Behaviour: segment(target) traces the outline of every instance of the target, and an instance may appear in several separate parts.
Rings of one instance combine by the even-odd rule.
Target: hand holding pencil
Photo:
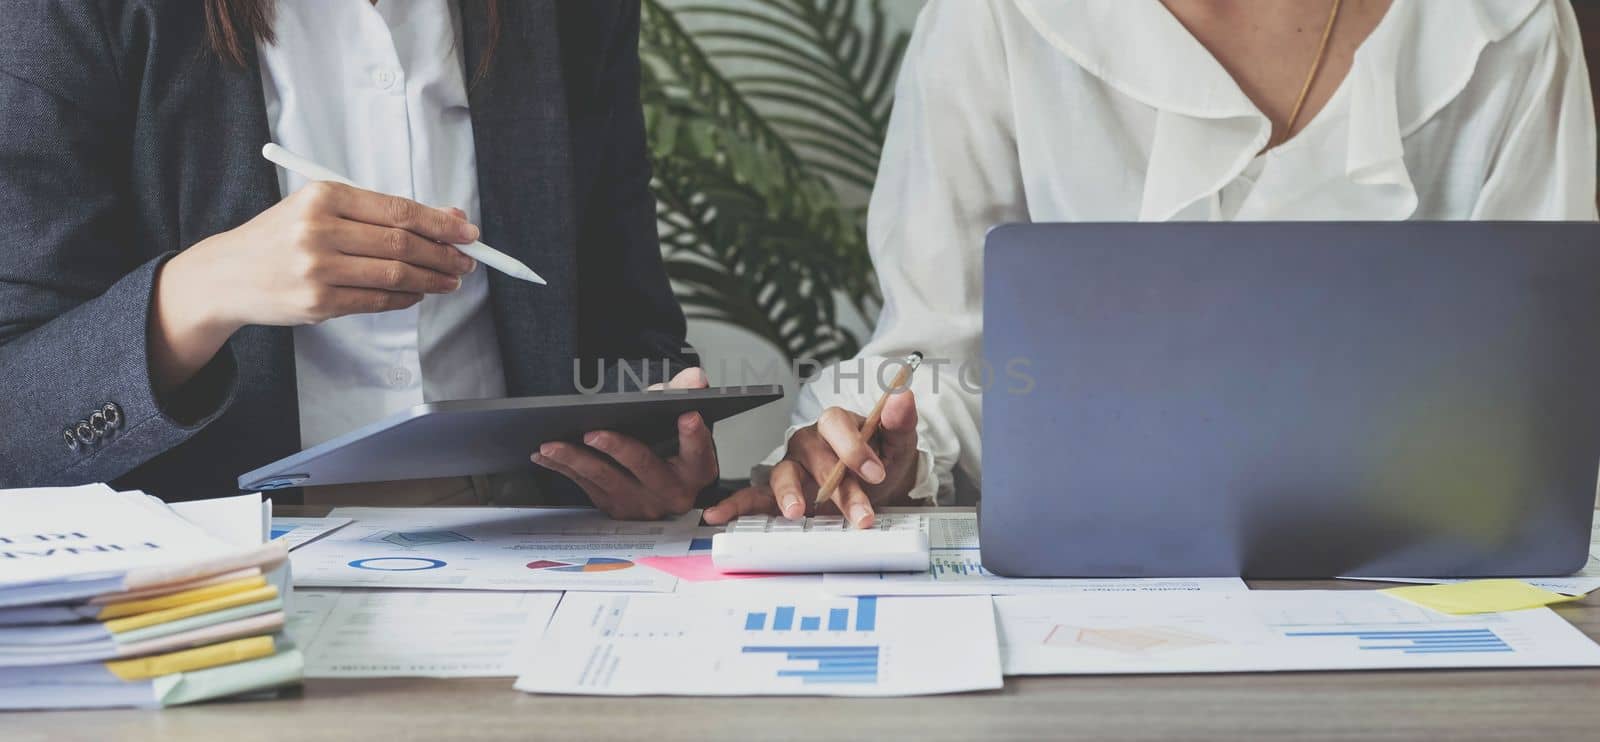
[[[747,514],[780,514],[791,519],[805,516],[810,502],[814,513],[841,512],[855,528],[871,527],[877,506],[903,499],[916,482],[916,467],[918,462],[916,401],[908,382],[922,358],[920,353],[906,358],[867,416],[838,407],[827,409],[815,424],[801,429],[790,438],[784,459],[771,469],[767,485],[742,489],[704,513],[706,522],[716,526]]]

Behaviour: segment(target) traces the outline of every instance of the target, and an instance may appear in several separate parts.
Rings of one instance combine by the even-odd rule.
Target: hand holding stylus
[[[429,207],[413,201],[332,182],[317,182],[302,188],[240,226],[202,240],[162,265],[156,281],[150,350],[156,383],[165,390],[181,385],[213,358],[232,334],[246,325],[292,326],[313,324],[344,315],[381,312],[415,306],[425,295],[454,292],[476,262],[451,244],[474,241],[480,231],[457,211]]]
[[[459,250],[485,265],[515,278],[542,285],[546,284],[545,280],[523,263],[477,240],[475,236],[469,240],[454,239],[449,241]],[[336,183],[353,187],[360,187],[342,175],[274,143],[267,143],[262,150],[263,157],[275,164],[310,180]]]

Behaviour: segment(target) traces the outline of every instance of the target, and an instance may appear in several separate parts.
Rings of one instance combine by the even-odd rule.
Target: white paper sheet
[[[1118,594],[1005,596],[994,598],[1006,674],[1107,674],[1498,667],[1600,666],[1600,647],[1548,608],[1499,614],[1451,616],[1430,611],[1373,591],[1261,591],[1235,594]]]
[[[102,484],[70,488],[48,488],[0,491],[7,516],[0,525],[0,587],[81,578],[90,574],[113,575],[143,567],[195,563],[237,552],[237,548],[182,517],[157,500],[137,492],[115,493]],[[259,504],[254,518],[246,522],[260,529]]]
[[[263,499],[260,492],[202,500],[168,503],[167,507],[174,512],[220,539],[235,546],[248,547],[261,544],[264,539],[265,521],[270,520],[271,502]]]
[[[292,551],[322,536],[349,524],[353,520],[346,517],[273,517],[272,522],[270,539],[282,539],[288,549]]]
[[[900,598],[820,598],[812,591],[783,594],[759,589],[754,595],[689,595],[567,594],[515,687],[528,692],[612,695],[796,695],[897,696],[998,688],[1002,683],[991,602],[983,597]]]
[[[930,571],[923,573],[831,573],[824,576],[823,587],[827,592],[837,595],[996,595],[1068,592],[1241,592],[1249,588],[1238,578],[1055,579],[1016,579],[997,576],[983,568],[980,558],[976,513],[929,513]]]
[[[589,508],[339,508],[329,515],[352,518],[354,522],[291,553],[296,587],[369,587],[499,590],[576,590],[670,592],[678,580],[673,576],[637,565],[633,560],[646,556],[679,556],[687,554],[701,512],[695,510],[673,520],[647,523],[615,521]]]
[[[287,632],[306,657],[306,678],[397,677],[495,677],[516,675],[561,600],[561,593],[483,591],[380,590],[297,590],[293,595]]]

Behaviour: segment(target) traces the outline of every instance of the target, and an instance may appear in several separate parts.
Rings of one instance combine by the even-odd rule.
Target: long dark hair
[[[247,51],[250,41],[270,43],[276,41],[273,26],[275,0],[205,0],[204,7],[208,46],[223,60],[242,67],[248,65]],[[483,3],[488,30],[483,53],[472,75],[473,84],[482,79],[488,70],[500,37],[501,24],[499,0],[474,0]]]

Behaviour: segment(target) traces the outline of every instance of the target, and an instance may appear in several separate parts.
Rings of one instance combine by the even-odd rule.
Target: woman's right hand
[[[803,517],[809,510],[842,513],[855,528],[871,527],[877,506],[899,503],[909,504],[908,493],[916,485],[919,453],[915,396],[908,390],[891,394],[884,407],[877,435],[872,442],[862,441],[860,431],[865,418],[855,412],[836,407],[827,409],[815,424],[798,430],[790,437],[784,458],[771,469],[766,486],[753,486],[738,491],[704,512],[703,518],[710,525],[722,525],[747,514],[780,514],[790,519]],[[848,472],[827,501],[818,506],[813,502],[821,484],[841,460]]]
[[[209,237],[172,258],[158,274],[150,332],[152,363],[158,387],[169,390],[185,382],[215,355],[234,332],[248,324],[287,326],[313,324],[344,315],[389,311],[414,306],[426,295],[454,292],[476,263],[451,245],[476,241],[480,231],[459,210],[430,208],[411,200],[327,182],[313,182],[237,228]]]

